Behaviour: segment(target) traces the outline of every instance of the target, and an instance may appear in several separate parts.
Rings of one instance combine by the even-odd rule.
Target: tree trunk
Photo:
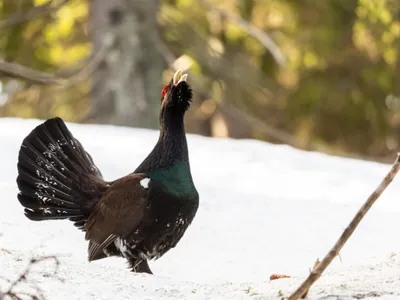
[[[103,123],[128,126],[154,128],[158,127],[158,117],[160,98],[162,72],[165,66],[162,55],[156,48],[153,42],[158,35],[156,17],[159,0],[91,0],[91,17],[93,33],[93,48],[94,54],[103,44],[105,38],[112,38],[113,43],[99,67],[93,75],[92,106],[93,111],[92,115],[96,123]]]

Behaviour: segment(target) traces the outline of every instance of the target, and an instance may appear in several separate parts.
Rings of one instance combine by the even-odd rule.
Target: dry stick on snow
[[[372,206],[391,182],[394,178],[398,172],[400,168],[400,153],[398,153],[395,161],[391,169],[380,184],[367,200],[357,213],[334,246],[324,258],[312,271],[308,277],[288,299],[293,300],[298,299],[306,295],[308,291],[314,282],[320,277],[322,273],[339,253],[346,242],[350,237],[360,222]]]
[[[46,261],[54,261],[54,270],[51,272],[46,274],[47,277],[52,277],[58,280],[63,281],[62,279],[57,276],[60,263],[57,257],[52,255],[50,256],[45,256],[37,258],[32,258],[29,262],[25,270],[19,275],[17,279],[11,282],[7,290],[2,292],[0,289],[0,300],[8,298],[15,300],[29,299],[30,300],[45,300],[44,292],[42,290],[35,282],[35,281],[28,278],[33,271],[34,266]],[[24,283],[28,284],[30,292],[24,292],[19,289]],[[4,281],[10,282],[8,279],[2,278]],[[25,289],[27,288],[25,285]]]
[[[202,4],[212,11],[216,11],[222,16],[226,18],[230,21],[237,24],[239,26],[248,34],[257,40],[267,49],[268,49],[271,54],[280,66],[286,66],[286,58],[282,52],[279,47],[273,40],[270,36],[257,27],[253,25],[244,19],[240,17],[231,14],[224,10],[218,8],[214,6],[206,0],[199,0]]]
[[[11,15],[7,18],[4,20],[0,21],[0,29],[24,23],[36,18],[38,18],[46,15],[52,12],[57,10],[66,3],[69,1],[67,0],[63,0],[58,3],[54,5],[51,4],[56,1],[54,1],[35,7],[32,9],[28,11],[24,12],[17,12]]]

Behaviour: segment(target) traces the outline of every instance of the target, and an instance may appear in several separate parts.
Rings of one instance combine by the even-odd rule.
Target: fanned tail
[[[57,117],[48,120],[38,126],[23,140],[18,157],[18,171],[17,184],[19,189],[18,200],[25,209],[26,217],[35,221],[65,219],[73,221],[78,228],[82,229],[93,206],[98,200],[102,193],[107,189],[108,185],[104,180],[101,173],[94,163],[92,158],[84,149],[80,142],[70,132],[61,118]]]

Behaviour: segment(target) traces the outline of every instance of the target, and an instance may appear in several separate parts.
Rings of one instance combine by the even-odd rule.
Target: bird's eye
[[[161,91],[162,98],[164,98],[165,94],[168,92],[169,88],[169,87],[167,84],[166,87],[165,85]]]

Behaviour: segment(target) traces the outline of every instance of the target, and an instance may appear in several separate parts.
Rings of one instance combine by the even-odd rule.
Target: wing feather
[[[112,243],[114,242],[117,237],[115,234],[111,234],[100,244],[96,243],[98,242],[91,241],[91,243],[89,243],[88,254],[89,261],[91,261],[101,252]]]
[[[140,184],[141,180],[146,178],[146,174],[141,173],[137,174],[131,174],[115,181],[111,185],[103,195],[90,215],[85,226],[86,235],[85,238],[89,240],[88,255],[89,261],[94,260],[106,248],[118,238],[124,239],[135,230],[142,220],[147,206],[147,200],[148,188],[144,187]]]

